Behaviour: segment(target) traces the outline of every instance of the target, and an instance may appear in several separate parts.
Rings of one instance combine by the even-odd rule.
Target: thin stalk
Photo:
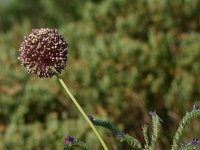
[[[104,149],[104,150],[108,150],[108,148],[104,141],[103,140],[93,124],[90,120],[86,114],[83,110],[82,108],[72,94],[66,85],[63,80],[55,69],[52,70],[54,70],[59,81],[69,96],[74,104],[75,104],[76,108],[77,108],[88,123],[93,130],[95,134],[99,140],[102,145]]]

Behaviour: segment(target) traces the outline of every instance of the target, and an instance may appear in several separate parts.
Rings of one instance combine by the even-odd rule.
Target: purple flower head
[[[67,45],[68,45],[62,36],[59,34],[57,29],[43,28],[40,29],[33,29],[31,34],[28,35],[24,37],[24,40],[21,45],[19,51],[19,56],[18,58],[21,63],[26,69],[29,73],[33,73],[42,78],[45,77],[51,77],[55,74],[51,67],[54,67],[61,74],[61,70],[65,68],[67,59],[67,52],[68,54]]]
[[[196,145],[200,143],[200,140],[199,142],[198,138],[193,138],[191,143],[192,145]]]
[[[65,138],[64,141],[67,145],[68,144],[74,141],[76,139],[71,136],[69,136]]]

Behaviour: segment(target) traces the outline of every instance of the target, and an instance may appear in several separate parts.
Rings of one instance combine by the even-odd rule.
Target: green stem
[[[104,150],[108,150],[108,149],[105,143],[98,132],[95,127],[86,114],[83,110],[82,108],[72,94],[69,90],[68,88],[61,77],[59,76],[58,72],[54,69],[53,69],[56,73],[56,75],[59,81],[69,96],[77,108],[80,112],[91,127],[99,140],[102,145],[104,149]]]

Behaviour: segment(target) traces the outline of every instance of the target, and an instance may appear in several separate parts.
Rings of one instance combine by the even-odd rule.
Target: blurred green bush
[[[199,101],[200,93],[200,17],[200,0],[181,0],[177,1],[169,0],[89,0],[82,1],[78,0],[71,1],[65,0],[48,0],[44,1],[34,0],[9,0],[11,1],[1,0],[0,5],[0,108],[0,149],[10,150],[14,149],[41,150],[49,150],[62,149],[64,137],[70,135],[87,141],[97,149],[101,149],[100,145],[87,125],[74,108],[55,78],[51,79],[40,79],[27,73],[17,60],[19,47],[25,34],[29,34],[32,28],[50,27],[59,29],[60,34],[64,35],[69,44],[69,58],[67,67],[62,76],[86,111],[98,118],[113,120],[119,128],[143,141],[141,127],[143,123],[151,123],[147,112],[155,109],[162,119],[162,133],[157,149],[168,149],[175,131],[181,118],[185,112],[190,109],[195,101]],[[120,144],[106,131],[99,129],[112,149],[129,149],[126,145]],[[186,129],[185,138],[200,137],[199,121],[194,121],[192,125]]]

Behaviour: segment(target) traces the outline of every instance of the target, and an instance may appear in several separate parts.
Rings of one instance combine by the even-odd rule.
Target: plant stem
[[[56,75],[59,81],[69,96],[77,108],[83,116],[93,130],[95,134],[99,140],[102,145],[104,149],[104,150],[108,150],[108,149],[105,143],[98,132],[95,127],[86,114],[83,110],[82,108],[72,94],[69,90],[68,88],[61,77],[60,77],[58,73],[54,68],[54,70],[56,73]]]

